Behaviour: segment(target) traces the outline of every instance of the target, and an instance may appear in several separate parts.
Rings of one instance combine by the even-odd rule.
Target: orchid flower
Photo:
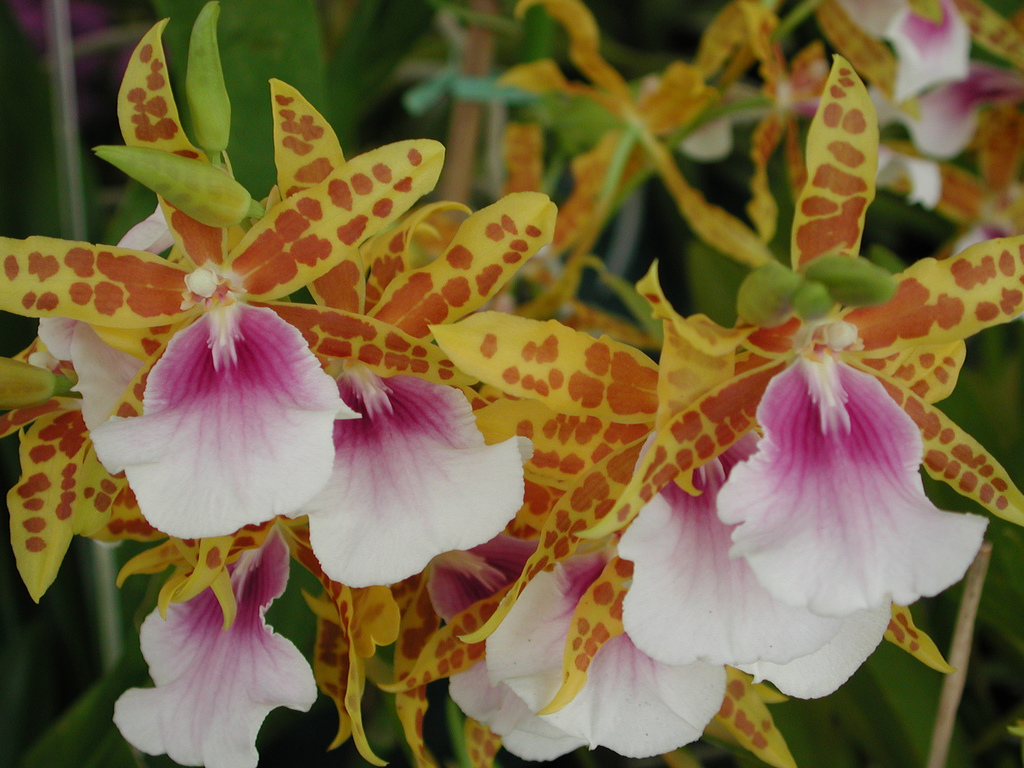
[[[487,639],[487,658],[471,670],[453,677],[449,688],[453,699],[471,716],[489,725],[509,750],[526,759],[551,759],[578,746],[606,746],[625,756],[644,757],[666,752],[698,738],[707,722],[718,712],[725,690],[725,669],[701,663],[673,667],[657,663],[636,649],[627,635],[610,630],[614,636],[605,639],[590,665],[587,680],[575,697],[556,712],[542,712],[562,685],[562,651],[582,598],[621,585],[607,575],[608,555],[600,552],[567,559],[534,579],[499,628]]]
[[[148,754],[166,754],[180,764],[221,768],[255,768],[259,759],[254,743],[261,724],[269,711],[281,705],[306,712],[316,699],[316,686],[310,666],[296,647],[265,624],[264,615],[270,604],[284,592],[288,577],[289,554],[281,534],[273,532],[260,548],[247,551],[230,567],[230,580],[238,611],[232,626],[226,631],[219,601],[210,589],[186,603],[170,606],[166,619],[156,610],[148,616],[141,627],[141,645],[156,687],[130,689],[115,703],[114,722],[130,744]]]
[[[2,307],[31,316],[62,316],[112,328],[174,327],[139,355],[147,359],[137,381],[145,386],[140,417],[137,405],[123,402],[112,419],[91,431],[99,455],[110,472],[124,470],[147,520],[162,531],[184,538],[225,535],[245,525],[296,512],[326,483],[332,470],[334,419],[339,415],[354,416],[296,328],[280,318],[273,307],[253,304],[286,295],[325,273],[374,232],[386,226],[435,182],[442,157],[439,144],[404,142],[351,160],[342,170],[319,177],[317,185],[278,204],[247,232],[208,226],[163,203],[181,260],[168,262],[143,251],[38,238],[0,243],[7,283],[0,295]],[[120,94],[121,128],[128,144],[199,157],[180,129],[160,49],[161,22],[140,43],[132,57]]]

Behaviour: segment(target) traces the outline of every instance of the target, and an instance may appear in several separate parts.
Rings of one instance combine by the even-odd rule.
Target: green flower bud
[[[0,358],[0,411],[42,404],[55,395],[67,394],[73,383],[65,377],[56,375],[46,369],[8,358]]]
[[[227,147],[230,131],[231,107],[224,81],[217,39],[217,23],[219,15],[219,2],[208,2],[201,10],[193,26],[188,54],[185,88],[197,144],[212,158],[217,157]]]
[[[884,303],[892,297],[897,287],[897,281],[888,271],[861,257],[853,257],[836,254],[822,256],[812,261],[807,267],[804,274],[807,278],[824,284],[834,300],[845,306],[870,306]]]
[[[793,305],[798,315],[805,321],[813,321],[821,319],[828,315],[834,305],[835,301],[824,284],[810,280],[805,280],[798,288],[793,298]]]
[[[739,317],[748,322],[763,327],[771,327],[781,324],[793,312],[793,299],[801,283],[801,277],[780,263],[771,261],[749,273],[740,285],[737,297],[737,312]]]
[[[172,205],[202,223],[216,227],[228,227],[239,223],[251,213],[261,210],[261,206],[252,207],[253,201],[248,191],[223,170],[201,161],[150,148],[121,146],[101,146],[94,149],[97,156],[109,162],[165,199]]]

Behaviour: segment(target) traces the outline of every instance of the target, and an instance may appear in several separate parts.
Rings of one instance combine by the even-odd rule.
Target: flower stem
[[[948,661],[955,671],[949,674],[943,682],[926,768],[943,768],[946,764],[954,727],[956,714],[966,680],[967,670],[972,643],[974,626],[992,550],[991,542],[984,541],[965,577],[964,590],[954,630]]]

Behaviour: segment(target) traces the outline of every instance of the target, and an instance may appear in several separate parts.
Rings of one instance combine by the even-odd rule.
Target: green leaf
[[[128,639],[125,652],[118,664],[79,698],[77,702],[39,738],[27,752],[19,764],[19,768],[53,768],[59,766],[122,765],[119,761],[104,762],[99,758],[117,756],[116,740],[122,740],[112,721],[114,702],[127,688],[142,684],[147,678],[147,671],[136,636]]]

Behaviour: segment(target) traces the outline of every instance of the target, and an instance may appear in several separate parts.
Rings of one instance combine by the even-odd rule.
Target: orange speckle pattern
[[[727,680],[726,691],[722,706],[715,719],[729,731],[741,745],[770,765],[795,767],[795,762],[767,707],[753,686],[749,675],[727,666]]]
[[[274,144],[278,186],[285,198],[320,183],[343,165],[345,161],[343,153],[335,133],[327,121],[297,90],[277,79],[271,79],[271,95],[274,118]]]
[[[807,139],[807,180],[797,201],[793,224],[792,261],[794,268],[802,267],[818,256],[829,253],[858,255],[866,210],[874,195],[874,179],[876,171],[878,134],[874,109],[865,88],[844,58],[836,57]]]

